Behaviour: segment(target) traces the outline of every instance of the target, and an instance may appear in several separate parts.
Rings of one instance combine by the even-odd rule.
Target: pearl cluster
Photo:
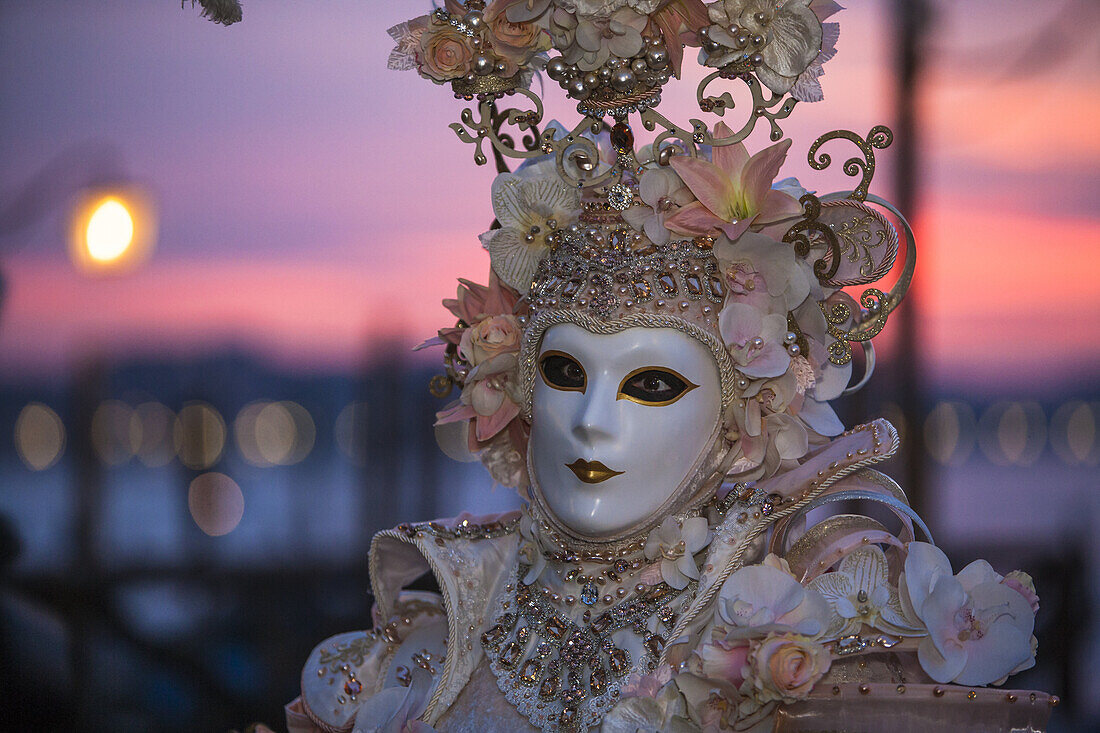
[[[760,52],[770,39],[759,33],[735,24],[723,27],[715,25],[701,28],[698,33],[703,53],[709,56],[726,53],[731,50],[743,53],[738,59],[724,66],[734,66],[746,71],[750,70],[763,64],[764,60]],[[712,28],[720,28],[734,40],[732,48],[712,38]],[[757,12],[753,18],[761,28],[765,28],[774,16],[767,12]]]
[[[635,57],[628,59],[612,56],[598,69],[586,71],[573,64],[569,64],[560,56],[550,59],[546,65],[546,74],[564,89],[570,97],[582,101],[594,95],[604,99],[612,99],[619,96],[658,88],[668,81],[672,72],[669,61],[669,54],[660,38],[647,38],[642,49]]]

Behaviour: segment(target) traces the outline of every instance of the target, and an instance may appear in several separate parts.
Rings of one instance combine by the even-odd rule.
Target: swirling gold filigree
[[[843,169],[845,174],[852,177],[861,176],[861,180],[849,195],[849,198],[860,201],[866,201],[869,187],[875,171],[875,149],[884,149],[892,143],[893,134],[888,127],[881,125],[873,127],[865,139],[853,132],[845,130],[836,130],[823,134],[810,146],[807,156],[810,166],[816,170],[823,170],[831,164],[833,158],[827,153],[817,154],[822,145],[831,140],[841,138],[848,140],[857,146],[863,154],[863,159],[853,157],[845,161]]]
[[[745,83],[752,95],[752,110],[743,127],[731,137],[717,143],[713,138],[695,141],[702,143],[717,145],[731,144],[745,139],[753,130],[759,119],[764,118],[768,120],[771,128],[770,137],[772,141],[780,141],[784,135],[777,121],[787,118],[792,112],[797,102],[794,98],[781,94],[770,94],[765,97],[765,87],[753,76],[728,67],[709,74],[700,83],[697,88],[697,101],[701,111],[723,116],[726,110],[734,108],[735,103],[731,94],[727,91],[717,96],[708,96],[705,89],[716,79],[721,78],[729,80],[738,79]]]
[[[495,100],[487,98],[481,100],[475,110],[467,107],[460,113],[460,122],[448,125],[462,142],[475,145],[474,162],[478,165],[484,165],[488,162],[483,143],[488,142],[497,160],[498,170],[506,169],[505,158],[525,159],[555,154],[558,171],[562,178],[584,188],[602,185],[616,173],[613,168],[601,165],[597,144],[584,132],[598,133],[603,125],[601,120],[586,116],[571,130],[562,135],[559,129],[547,128],[539,132],[538,127],[544,117],[544,109],[540,97],[527,89],[518,88],[513,91],[532,100],[533,108],[527,110],[515,108],[497,109]],[[505,126],[513,127],[523,134],[521,147],[517,147],[512,133],[504,131]]]
[[[601,167],[599,150],[595,140],[582,134],[586,131],[596,136],[603,127],[603,121],[586,117],[575,129],[559,139],[549,138],[550,144],[544,144],[543,151],[555,153],[558,173],[563,179],[571,182],[580,188],[587,188],[600,185],[612,178],[616,169],[606,166]],[[544,131],[544,140],[548,139]]]
[[[485,143],[490,145],[499,169],[505,169],[504,158],[524,159],[549,154],[556,155],[559,173],[567,180],[582,188],[596,187],[605,183],[618,172],[613,168],[599,165],[599,154],[596,144],[582,134],[588,129],[595,133],[602,127],[602,120],[588,115],[571,131],[562,136],[558,130],[548,128],[539,133],[538,126],[545,116],[541,97],[527,89],[518,86],[507,93],[526,97],[531,103],[531,109],[508,108],[499,110],[496,104],[503,94],[482,94],[476,108],[464,108],[460,114],[460,121],[449,125],[462,142],[474,145],[474,162],[484,166],[488,161]],[[650,107],[638,111],[643,127],[650,131],[661,130],[650,146],[654,160],[662,160],[662,146],[670,139],[679,141],[685,154],[698,155],[698,145],[723,146],[735,144],[748,137],[761,119],[766,119],[771,127],[770,137],[774,142],[782,139],[784,133],[777,122],[790,116],[797,102],[789,96],[772,94],[752,75],[720,70],[705,77],[697,87],[697,100],[701,110],[721,116],[736,105],[728,90],[717,96],[706,95],[707,88],[715,79],[739,80],[746,85],[752,96],[751,110],[745,123],[731,137],[715,138],[704,121],[692,118],[689,129],[677,125]],[[513,135],[503,130],[507,125],[523,133],[522,146],[517,146]]]
[[[663,129],[649,146],[654,160],[661,160],[661,155],[664,144],[669,140],[678,140],[682,149],[687,155],[698,156],[697,143],[702,144],[709,136],[705,123],[696,119],[691,119],[692,128],[690,131],[676,125],[655,110],[650,109],[640,114],[640,118],[643,126],[646,130],[653,131],[659,127]]]
[[[806,258],[815,244],[824,244],[827,254],[813,263],[813,272],[820,282],[827,284],[836,273],[840,265],[841,249],[837,237],[830,227],[818,221],[821,210],[821,204],[817,197],[808,193],[799,198],[803,208],[803,218],[797,222],[784,234],[783,241],[794,245],[795,253],[801,257]]]
[[[862,205],[849,200],[835,204],[838,206],[849,207],[854,210],[847,219],[836,224],[835,234],[841,245],[841,250],[849,262],[860,264],[858,277],[840,281],[832,281],[825,284],[839,287],[867,283],[876,281],[888,272],[893,264],[897,249],[897,238],[895,230],[890,225],[876,229],[874,225],[881,224],[875,213],[857,209]],[[873,249],[882,252],[881,262],[876,265]]]
[[[496,133],[502,145],[516,150],[515,139],[511,133],[502,132],[501,128],[509,119],[509,109],[499,110],[494,101],[490,105],[490,117],[492,128]],[[540,139],[540,135],[536,124],[529,123],[524,119],[528,132],[522,135],[521,142],[523,150],[530,151],[538,149]],[[492,149],[498,173],[508,172],[509,168],[500,150],[494,145]]]
[[[445,398],[452,392],[454,385],[454,380],[449,375],[434,375],[429,382],[429,391],[432,396],[440,399]]]
[[[517,87],[512,93],[528,98],[534,107],[526,110],[515,108],[497,109],[495,100],[487,97],[480,100],[476,108],[478,117],[474,117],[474,109],[464,108],[460,114],[460,121],[449,125],[461,141],[475,146],[474,162],[478,165],[484,165],[489,161],[483,150],[483,143],[488,140],[493,149],[506,157],[523,159],[543,155],[546,144],[553,142],[553,130],[544,130],[540,136],[537,129],[545,114],[541,98],[529,90]],[[501,130],[505,124],[515,127],[522,133],[529,133],[523,137],[524,149],[517,149],[512,135]]]
[[[852,318],[851,310],[845,303],[834,303],[830,306],[823,301],[818,303],[826,320],[828,334],[836,339],[827,346],[830,363],[841,366],[850,362],[852,358],[852,350],[848,338],[848,332],[842,326]]]
[[[829,345],[829,359],[835,364],[842,365],[851,360],[851,342],[865,343],[882,331],[890,314],[900,303],[910,287],[915,269],[916,257],[916,246],[913,231],[904,216],[889,202],[870,193],[865,199],[882,207],[895,216],[900,223],[906,244],[905,260],[901,272],[892,288],[887,293],[878,288],[866,288],[858,299],[863,313],[855,317],[846,305],[837,303],[828,308],[824,303],[819,304],[826,318],[828,333],[837,340]],[[822,197],[823,201],[836,200],[844,194],[830,194]],[[846,331],[842,326],[850,320],[854,320],[854,325]]]
[[[662,146],[669,140],[679,140],[684,151],[690,155],[698,155],[698,145],[721,147],[741,142],[751,134],[760,119],[767,119],[771,127],[771,140],[776,141],[782,139],[783,133],[777,121],[789,117],[797,101],[792,98],[771,94],[765,96],[764,88],[755,77],[747,74],[731,75],[722,69],[710,74],[701,81],[697,88],[697,100],[701,111],[723,116],[727,109],[733,109],[735,105],[732,95],[727,91],[717,96],[707,95],[706,88],[716,79],[740,79],[752,93],[752,110],[743,126],[728,137],[716,138],[702,119],[690,118],[691,130],[679,126],[651,108],[641,111],[640,116],[644,128],[649,131],[662,130],[650,145],[652,159],[661,160]]]

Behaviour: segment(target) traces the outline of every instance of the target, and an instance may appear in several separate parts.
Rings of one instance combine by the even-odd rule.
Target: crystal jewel
[[[611,144],[618,150],[633,150],[634,142],[634,137],[631,128],[624,122],[621,121],[613,126],[610,135]]]
[[[526,662],[523,666],[520,675],[520,682],[526,686],[533,686],[537,684],[540,676],[542,667],[541,662],[533,659]]]
[[[550,594],[537,587],[517,584],[512,599],[504,598],[495,623],[500,625],[502,638],[494,644],[485,644],[484,649],[502,689],[517,691],[524,702],[516,706],[530,721],[545,730],[559,729],[576,733],[598,723],[602,712],[612,705],[619,692],[617,681],[627,677],[633,668],[632,655],[614,643],[612,636],[616,631],[634,628],[645,644],[646,652],[638,664],[652,668],[666,640],[646,630],[648,626],[668,616],[668,610],[662,611],[675,597],[695,591],[695,582],[680,591],[660,582],[634,598],[595,613],[587,607],[578,621],[561,614]],[[594,603],[600,598],[598,584],[586,575],[580,593]],[[517,570],[520,576],[528,570],[522,564]],[[516,611],[505,612],[514,601]],[[569,724],[562,725],[562,715]]]
[[[607,200],[610,207],[618,211],[622,211],[628,208],[633,204],[634,192],[627,186],[623,184],[615,184],[610,186],[607,192]]]
[[[609,655],[609,664],[611,671],[616,677],[620,677],[628,671],[630,663],[630,658],[628,653],[624,650],[620,648],[614,648]]]
[[[591,579],[585,583],[580,592],[580,600],[585,604],[590,606],[596,603],[599,597],[599,590],[595,583]]]

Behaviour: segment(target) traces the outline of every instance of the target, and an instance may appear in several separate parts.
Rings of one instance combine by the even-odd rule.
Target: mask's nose
[[[617,385],[613,385],[606,379],[590,380],[588,387],[574,416],[572,428],[573,435],[581,442],[590,445],[596,445],[602,442],[613,441],[619,436],[618,404],[615,398],[617,391]]]

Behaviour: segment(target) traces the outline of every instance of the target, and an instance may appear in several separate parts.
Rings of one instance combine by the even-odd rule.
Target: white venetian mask
[[[650,519],[678,492],[713,437],[719,422],[722,393],[718,367],[707,345],[673,328],[632,327],[613,334],[594,334],[573,323],[559,323],[545,331],[538,355],[533,397],[530,457],[533,476],[545,504],[561,524],[579,535],[595,538],[615,536]]]

